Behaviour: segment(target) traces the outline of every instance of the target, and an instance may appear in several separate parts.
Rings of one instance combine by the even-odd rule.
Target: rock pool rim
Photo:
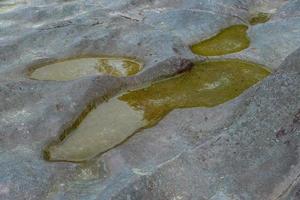
[[[85,107],[82,112],[77,116],[79,117],[74,117],[68,124],[65,129],[63,127],[57,137],[52,140],[48,142],[42,150],[42,155],[43,159],[49,162],[59,162],[76,163],[78,164],[82,163],[86,163],[109,151],[120,145],[125,143],[132,137],[142,130],[153,127],[162,120],[165,116],[155,124],[149,124],[140,128],[135,131],[129,136],[121,142],[102,152],[98,155],[91,159],[87,160],[80,161],[60,160],[51,159],[50,146],[59,144],[70,135],[71,132],[78,127],[88,114],[99,105],[108,100],[114,97],[121,96],[124,92],[121,91],[116,94],[110,94],[104,95],[94,99],[89,103]],[[169,77],[154,81],[150,83],[150,85],[162,81],[180,76],[185,73],[188,72],[198,64],[201,63],[235,61],[252,64],[258,65],[262,68],[271,73],[264,78],[269,76],[272,72],[269,68],[262,64],[257,63],[247,60],[236,59],[232,58],[233,59],[227,59],[222,58],[218,59],[207,60],[202,62],[198,61],[193,62],[193,66],[187,70]],[[137,86],[137,87],[126,92],[128,92],[141,89],[144,86]],[[188,108],[201,108],[198,106],[193,106]],[[257,83],[249,87],[245,91],[257,84]],[[216,106],[219,106],[229,101],[227,101],[220,104]],[[187,107],[177,108],[178,109],[186,109]],[[265,79],[261,79],[258,83],[264,80]],[[203,107],[206,108],[211,108],[209,107]],[[238,97],[237,95],[234,99]],[[230,101],[233,99],[229,100]]]
[[[71,80],[41,80],[33,78],[31,76],[34,71],[40,68],[42,68],[48,65],[49,65],[62,62],[70,61],[78,59],[99,59],[122,60],[132,62],[139,65],[140,66],[139,70],[136,74],[125,76],[115,77],[117,78],[128,77],[132,77],[137,75],[141,73],[144,69],[144,62],[136,57],[124,56],[117,56],[90,54],[92,55],[82,55],[74,56],[63,58],[42,58],[36,61],[33,61],[33,63],[29,64],[22,70],[22,74],[24,74],[29,80],[38,81],[61,82],[65,82],[77,80],[83,77]],[[100,75],[97,76],[112,76],[104,73]],[[88,76],[87,76],[85,77],[90,77]]]

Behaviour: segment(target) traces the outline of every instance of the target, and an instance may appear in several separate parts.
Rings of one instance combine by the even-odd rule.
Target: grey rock
[[[286,18],[275,20],[272,19],[267,23],[254,26],[248,31],[249,36],[252,42],[249,48],[245,50],[234,55],[224,56],[227,57],[236,57],[245,59],[260,63],[270,67],[270,68],[275,69],[283,62],[287,55],[291,54],[293,52],[299,47],[300,43],[300,33],[299,35],[300,28],[299,17],[292,17],[290,18]]]
[[[299,157],[300,111],[300,72],[299,1],[271,0],[150,0],[124,0],[120,1],[100,0],[58,0],[54,1],[44,0],[7,0],[0,3],[0,199],[7,200],[39,199],[58,200],[78,199],[95,200],[117,199],[136,200],[142,199],[185,200],[258,200],[292,200],[299,199],[300,170]],[[41,151],[45,144],[57,137],[60,132],[72,123],[90,101],[96,98],[110,97],[125,89],[172,75],[189,67],[191,61],[200,61],[207,58],[193,55],[189,48],[191,44],[214,35],[221,29],[234,24],[247,23],[252,14],[263,11],[273,13],[271,20],[266,23],[250,27],[248,31],[252,46],[241,52],[216,58],[239,58],[264,64],[274,71],[271,75],[233,100],[213,108],[201,108],[179,109],[173,111],[154,127],[139,132],[124,143],[86,163],[51,163],[43,160]],[[144,70],[135,76],[127,78],[115,78],[107,76],[91,76],[68,82],[38,81],[29,79],[25,73],[31,66],[78,55],[108,55],[133,57],[144,62]],[[13,9],[7,5],[16,2]]]

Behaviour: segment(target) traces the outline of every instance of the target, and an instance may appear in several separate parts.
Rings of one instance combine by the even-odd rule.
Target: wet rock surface
[[[231,199],[244,200],[269,199],[292,200],[299,199],[300,169],[299,161],[300,107],[300,34],[299,1],[235,0],[210,1],[206,0],[148,1],[123,0],[119,1],[102,0],[98,1],[48,1],[44,0],[24,1],[8,1],[0,1],[0,183],[0,199],[17,200],[26,199],[132,199],[183,199],[208,200]],[[212,108],[197,108],[177,109],[171,112],[154,127],[142,131],[115,148],[87,162],[79,164],[62,162],[50,163],[43,160],[41,152],[42,148],[77,119],[89,103],[95,99],[102,101],[122,91],[156,80],[172,76],[191,67],[191,61],[202,61],[208,58],[194,55],[190,49],[191,45],[217,34],[220,30],[235,24],[244,24],[249,26],[248,35],[251,42],[249,48],[237,53],[212,58],[237,58],[254,62],[268,66],[274,71],[269,77],[247,90],[240,96],[228,102]],[[29,79],[26,73],[30,67],[77,56],[117,56],[135,58],[145,63],[142,71],[131,77],[114,77],[100,74],[69,81],[42,81]],[[272,14],[270,20],[264,23],[250,26],[249,21],[253,15],[264,12]]]

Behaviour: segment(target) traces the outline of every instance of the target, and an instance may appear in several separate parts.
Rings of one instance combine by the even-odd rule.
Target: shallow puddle
[[[7,12],[13,10],[15,7],[16,9],[17,4],[15,3],[7,4],[9,3],[6,4],[5,2],[3,3],[2,4],[0,0],[0,13],[3,12]]]
[[[212,107],[223,103],[238,96],[246,89],[266,77],[270,73],[263,66],[256,64],[239,60],[228,60],[226,61],[213,61],[201,63],[196,63],[195,67],[188,71],[172,78],[153,83],[151,86],[125,93],[111,99],[107,102],[101,104],[90,112],[82,121],[77,128],[72,131],[58,143],[49,145],[45,150],[45,158],[54,161],[71,161],[75,162],[84,161],[108,150],[121,143],[140,129],[152,126],[158,122],[168,113],[174,109],[178,108],[197,107]]]
[[[271,14],[267,13],[258,13],[257,15],[252,17],[249,21],[250,24],[252,25],[261,24],[259,23],[264,23],[270,20],[271,16]]]
[[[49,147],[48,152],[49,152],[48,159],[53,160],[83,161],[91,158],[102,152],[103,152],[115,146],[124,140],[139,128],[144,126],[146,123],[143,116],[143,111],[132,109],[126,102],[118,100],[117,98],[112,98],[111,100],[103,103],[89,113],[80,124],[77,129],[74,129],[66,139],[60,144]]]
[[[81,77],[93,75],[105,74],[118,77],[125,76],[129,76],[133,75],[137,73],[141,70],[141,64],[133,60],[121,58],[98,58],[86,58],[72,59],[58,62],[54,63],[44,66],[40,67],[35,70],[30,74],[30,78],[38,80],[49,80],[64,81],[77,79]]]
[[[250,43],[250,41],[247,35],[247,31],[248,27],[244,25],[235,25],[222,30],[218,34],[209,39],[200,42],[194,45],[192,45],[191,49],[193,53],[204,56],[216,56],[228,54],[238,52],[249,47]]]

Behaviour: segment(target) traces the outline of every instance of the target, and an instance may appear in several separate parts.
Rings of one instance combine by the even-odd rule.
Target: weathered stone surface
[[[151,1],[123,0],[114,1],[108,0],[67,1],[63,0],[50,1],[46,0],[18,1],[8,0],[0,2],[0,178],[0,199],[17,200],[26,199],[87,199],[91,200],[120,199],[182,199],[208,200],[231,199],[243,200],[270,199],[294,200],[299,198],[299,181],[300,167],[299,163],[300,105],[300,36],[299,0],[269,0],[175,0],[155,0]],[[102,99],[113,95],[122,90],[171,75],[190,67],[190,60],[202,60],[206,58],[193,55],[189,48],[192,44],[216,34],[221,29],[231,25],[246,23],[255,12],[268,12],[273,14],[269,22],[250,27],[248,33],[252,43],[249,48],[241,52],[222,57],[236,57],[264,64],[275,70],[272,75],[245,92],[234,100],[210,109],[200,108],[174,110],[153,128],[146,129],[132,137],[123,144],[88,162],[80,164],[68,163],[49,163],[42,159],[41,148],[72,123],[90,101],[96,98]],[[107,76],[91,76],[69,82],[40,81],[31,80],[24,74],[30,66],[68,57],[74,57],[80,55],[108,55],[132,57],[144,63],[144,70],[135,76],[126,78],[119,78]]]

